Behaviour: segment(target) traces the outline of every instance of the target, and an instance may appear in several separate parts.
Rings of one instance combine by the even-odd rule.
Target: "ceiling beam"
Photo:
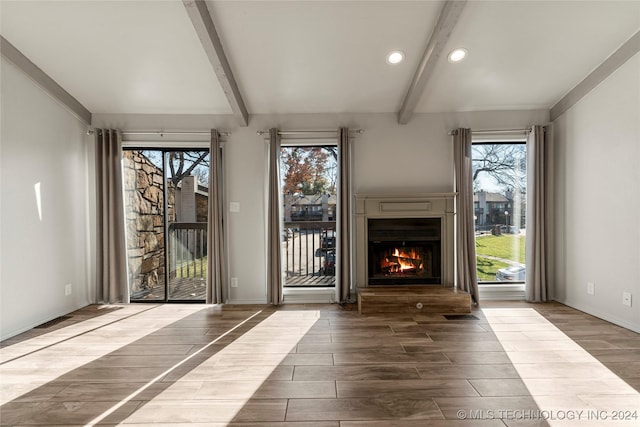
[[[249,120],[249,115],[238,86],[226,56],[221,42],[206,4],[204,0],[183,0],[184,5],[200,40],[207,56],[212,65],[219,82],[226,96],[234,114],[240,122],[242,126],[248,126]]]
[[[0,35],[0,47],[1,55],[23,72],[41,88],[70,111],[74,116],[89,126],[91,125],[92,113],[41,69],[29,59],[6,39]]]
[[[459,19],[463,9],[466,4],[467,0],[458,0],[456,1],[446,0],[443,6],[434,29],[431,35],[421,60],[417,68],[412,81],[398,113],[398,122],[403,125],[408,123],[423,92],[426,84],[440,58],[442,51]]]
[[[554,121],[578,102],[593,89],[602,82],[628,60],[640,51],[640,31],[638,31],[626,42],[611,55],[599,66],[570,91],[551,108],[550,113],[550,120]]]

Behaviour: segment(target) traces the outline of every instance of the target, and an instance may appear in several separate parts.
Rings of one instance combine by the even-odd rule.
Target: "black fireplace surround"
[[[441,284],[441,218],[393,218],[375,219],[369,218],[367,222],[368,228],[368,285],[373,286]]]

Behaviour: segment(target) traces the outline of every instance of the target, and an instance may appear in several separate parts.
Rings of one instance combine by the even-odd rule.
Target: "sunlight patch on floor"
[[[129,316],[137,314],[150,309],[152,306],[128,305],[117,306],[111,305],[97,307],[97,310],[119,307],[119,309],[108,313],[99,315],[77,323],[72,324],[62,328],[53,329],[49,332],[45,332],[33,337],[2,348],[0,350],[0,363],[4,363],[27,354],[61,342],[122,319]]]
[[[289,366],[291,373],[277,371],[287,356],[296,349],[297,343],[305,336],[320,317],[320,311],[292,311],[285,310],[276,312],[215,354],[179,378],[169,387],[149,402],[144,404],[120,424],[142,424],[192,422],[217,423],[224,425],[234,420],[241,411],[247,417],[247,411],[256,411],[262,419],[268,419],[271,410],[275,418],[282,416],[286,407],[286,399],[274,399],[262,407],[247,407],[247,404],[267,380],[277,378],[281,375],[291,378],[293,367]]]
[[[513,417],[530,415],[535,419],[546,419],[550,426],[596,425],[601,426],[640,426],[640,394],[634,389],[536,311],[530,308],[496,308],[482,310],[487,320],[541,412],[537,414],[523,413],[513,413]],[[517,408],[495,408],[495,410],[517,410]]]
[[[120,310],[68,326],[0,349],[1,360],[0,375],[2,382],[0,388],[0,404],[5,404],[72,371],[136,341],[192,314],[207,307],[200,305],[185,304],[180,306],[159,306],[151,309],[147,306],[125,306]]]

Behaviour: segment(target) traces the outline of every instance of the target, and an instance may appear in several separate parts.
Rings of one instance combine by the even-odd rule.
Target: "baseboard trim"
[[[610,314],[601,312],[591,307],[580,304],[572,303],[574,302],[559,299],[555,299],[555,301],[570,307],[606,321],[630,330],[637,333],[640,333],[640,324],[635,324],[619,318]]]
[[[12,331],[6,333],[0,336],[0,342],[30,330],[38,326],[50,321],[66,315],[80,309],[95,303],[88,302],[75,304],[72,308],[63,310],[57,314],[53,314],[45,316],[39,320],[29,323],[29,326],[22,327]]]
[[[247,300],[239,299],[237,300],[228,300],[224,303],[226,304],[233,305],[233,304],[242,305],[263,305],[268,304],[266,300],[267,299],[253,300]]]

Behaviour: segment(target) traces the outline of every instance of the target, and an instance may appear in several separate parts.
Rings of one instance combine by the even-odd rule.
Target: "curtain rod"
[[[278,134],[282,136],[289,135],[296,135],[308,133],[330,133],[332,132],[337,133],[336,129],[321,130],[317,129],[315,130],[298,130],[282,131],[278,131]],[[349,129],[349,132],[360,134],[364,133],[364,129]],[[261,130],[256,132],[258,135],[262,135],[269,134],[269,130]]]
[[[507,133],[526,133],[531,131],[531,128],[526,128],[522,129],[510,129],[488,130],[472,130],[472,134],[486,134]],[[453,130],[449,132],[449,135],[455,135],[457,130]]]
[[[165,135],[207,135],[207,136],[211,135],[211,131],[120,131],[124,135],[160,135],[161,137]],[[217,132],[222,136],[227,136],[231,135],[231,132]]]

